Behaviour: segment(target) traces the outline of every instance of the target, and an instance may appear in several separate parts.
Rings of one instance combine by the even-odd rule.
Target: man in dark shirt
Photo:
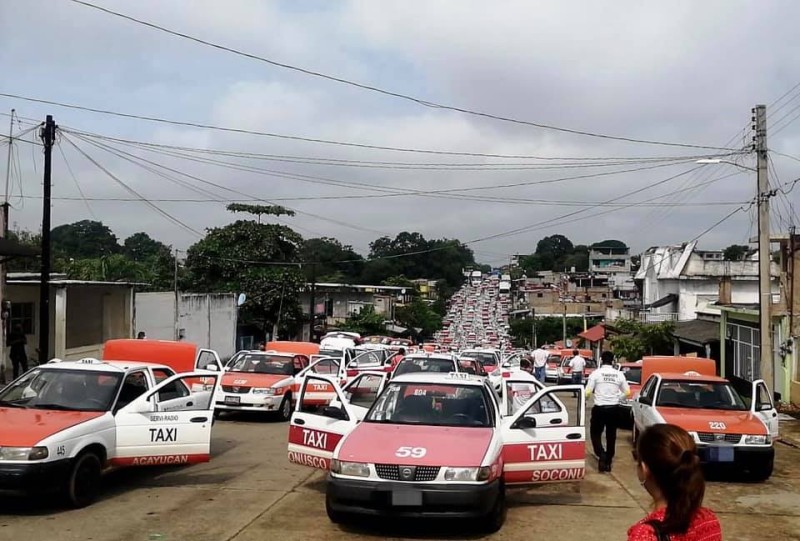
[[[21,326],[16,324],[8,336],[8,345],[10,349],[9,356],[12,364],[13,378],[15,379],[21,374],[27,372],[28,368],[28,362],[26,350],[27,340]]]

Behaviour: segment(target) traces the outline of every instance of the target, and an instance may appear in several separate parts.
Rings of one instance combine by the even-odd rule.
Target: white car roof
[[[166,369],[174,372],[173,369],[165,365],[150,363],[145,363],[138,361],[115,361],[92,359],[87,358],[77,361],[61,361],[55,360],[39,366],[46,369],[67,370],[81,370],[98,372],[123,373],[135,369],[145,368],[156,369]]]
[[[404,359],[435,359],[455,361],[456,360],[454,356],[448,353],[413,353],[405,356]]]
[[[399,375],[392,378],[389,383],[421,383],[444,384],[454,384],[476,386],[483,386],[485,378],[461,372],[441,373],[418,372]]]

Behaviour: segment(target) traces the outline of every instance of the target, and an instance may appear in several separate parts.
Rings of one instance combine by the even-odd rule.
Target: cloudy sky
[[[696,166],[696,157],[725,151],[635,143],[565,133],[444,110],[326,80],[204,46],[65,0],[5,0],[0,3],[0,92],[119,112],[268,133],[380,147],[525,157],[513,158],[391,151],[204,129],[110,116],[0,96],[0,132],[5,132],[12,107],[22,119],[17,131],[49,113],[67,130],[54,154],[53,225],[89,218],[102,220],[121,238],[141,230],[184,250],[207,228],[223,225],[235,218],[223,209],[227,200],[275,201],[299,211],[286,221],[305,236],[334,236],[365,254],[372,239],[406,230],[469,241],[480,261],[501,263],[511,254],[531,252],[542,236],[561,232],[579,244],[617,237],[639,251],[651,245],[689,241],[751,198],[756,190],[754,174],[727,164]],[[750,109],[757,103],[767,104],[776,184],[800,178],[800,163],[776,152],[800,157],[800,43],[796,29],[800,4],[793,1],[466,1],[384,1],[144,0],[136,2],[94,0],[96,4],[152,23],[265,58],[438,103],[548,125],[636,139],[739,149],[749,141]],[[42,155],[28,135],[15,145],[11,192],[12,222],[26,229],[40,228]],[[755,231],[752,210],[742,210],[702,237],[700,246],[709,249],[745,242]],[[257,154],[249,157],[191,152],[191,161],[162,146],[155,152],[105,139],[80,139],[69,130],[163,145]],[[774,200],[773,227],[787,228],[800,188]],[[181,223],[175,223],[137,198],[141,195]],[[752,167],[748,155],[727,158]]]

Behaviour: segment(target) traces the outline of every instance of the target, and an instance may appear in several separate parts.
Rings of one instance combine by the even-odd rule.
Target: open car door
[[[342,390],[345,398],[358,421],[362,421],[367,412],[372,405],[383,390],[388,376],[387,372],[370,371],[366,372],[361,372],[345,385]]]
[[[307,373],[301,387],[295,410],[290,420],[288,444],[288,460],[293,463],[313,468],[328,470],[335,449],[340,440],[355,427],[358,421],[356,411],[351,407],[337,381],[329,376],[312,373]],[[323,385],[332,390],[333,398],[329,405],[319,408],[308,407],[307,393],[313,393],[315,388]]]
[[[176,465],[205,462],[210,459],[210,444],[215,395],[221,374],[189,372],[170,377],[117,411],[115,415],[116,433],[116,454],[111,459],[111,464],[123,466]],[[194,392],[192,382],[203,378],[209,385]]]
[[[752,383],[752,393],[750,405],[751,412],[762,420],[767,427],[770,435],[773,440],[779,437],[779,426],[778,413],[774,405],[771,394],[764,380],[757,380]]]
[[[510,416],[501,419],[504,468],[503,476],[507,486],[582,480],[585,474],[585,398],[583,385],[567,385],[544,388],[538,391]],[[545,411],[560,403],[566,409],[558,414],[561,418],[553,418],[554,413]]]
[[[195,370],[214,370],[218,371],[222,370],[222,363],[216,351],[209,349],[200,348],[198,351],[195,363]],[[211,366],[215,366],[215,368],[210,368]]]
[[[376,349],[362,352],[353,358],[346,367],[347,378],[351,378],[364,371],[383,371],[392,366],[386,361],[390,358],[389,351],[384,349]]]
[[[537,380],[530,378],[524,378],[515,373],[508,378],[503,378],[501,388],[501,410],[504,418],[510,418],[517,414],[527,403],[530,399],[540,391],[548,388]],[[544,398],[527,414],[530,416],[535,414],[538,426],[548,426],[567,425],[569,421],[569,413],[566,406],[557,395],[553,395]]]
[[[299,399],[300,393],[306,379],[309,375],[321,375],[329,377],[340,386],[346,382],[346,376],[343,364],[341,358],[327,357],[314,362],[297,374],[293,386],[293,392],[296,403]],[[315,380],[312,384],[306,391],[303,398],[305,406],[320,406],[327,405],[336,398],[334,388],[329,384],[327,379],[323,380]]]

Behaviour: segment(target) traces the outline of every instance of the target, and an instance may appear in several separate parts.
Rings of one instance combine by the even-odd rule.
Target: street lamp
[[[760,134],[756,139],[756,149],[758,161],[758,166],[754,168],[718,158],[697,159],[696,164],[727,164],[749,171],[755,172],[757,177],[757,187],[756,200],[758,208],[759,305],[760,355],[759,363],[760,369],[760,377],[766,381],[768,385],[774,387],[774,374],[773,367],[771,307],[772,298],[771,275],[770,235],[769,226],[769,188],[767,172],[765,107],[759,105],[756,112]]]

